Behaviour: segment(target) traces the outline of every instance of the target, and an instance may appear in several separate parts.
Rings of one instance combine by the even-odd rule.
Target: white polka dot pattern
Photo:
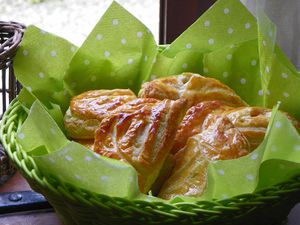
[[[110,52],[109,51],[106,51],[105,50],[104,55],[107,59],[110,55]]]
[[[54,50],[53,49],[50,53],[50,54],[52,57],[56,57],[57,56],[57,52]]]
[[[125,40],[127,39],[123,38],[122,37],[121,42],[124,46],[125,45],[127,41]]]
[[[41,72],[37,75],[42,79],[45,77],[45,74]]]
[[[114,25],[118,25],[119,24],[119,20],[117,19],[113,19],[112,24]]]
[[[187,49],[191,49],[192,48],[192,44],[191,43],[187,43],[186,46]]]
[[[218,174],[223,175],[225,174],[225,171],[221,169],[219,171],[218,169]]]
[[[224,14],[229,14],[230,10],[227,8],[226,8],[223,10]]]
[[[210,21],[208,20],[207,20],[204,22],[204,26],[207,27],[211,26],[210,25]]]
[[[133,59],[131,58],[130,57],[127,61],[128,64],[132,64],[133,63]]]
[[[254,180],[254,176],[250,174],[248,174],[247,173],[246,178],[248,181],[253,181]]]
[[[276,129],[277,128],[281,128],[282,124],[280,121],[276,121],[275,124]]]
[[[23,139],[25,138],[25,134],[23,133],[19,133],[18,136],[18,138]]]
[[[294,151],[300,151],[300,145],[296,145],[295,147],[294,145]]]
[[[98,34],[97,33],[96,38],[98,41],[102,40],[103,36],[102,34]]]
[[[228,34],[232,34],[234,32],[233,28],[229,27],[231,28],[228,28],[227,32]]]

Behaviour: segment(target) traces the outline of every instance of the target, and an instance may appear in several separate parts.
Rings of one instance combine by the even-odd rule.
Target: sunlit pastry
[[[121,111],[103,120],[98,130],[96,131],[94,147],[95,152],[108,157],[118,159],[127,162],[133,166],[138,173],[140,190],[145,193],[149,190],[156,180],[172,147],[177,127],[182,118],[185,105],[185,100],[179,100],[175,101],[169,100],[165,100],[161,101],[153,99],[137,99],[125,104]]]
[[[180,195],[191,196],[200,196],[204,191],[206,186],[207,180],[207,171],[208,161],[202,154],[203,146],[199,142],[196,137],[191,137],[188,141],[184,149],[183,149],[176,154],[176,163],[171,175],[164,183],[158,195],[158,197],[165,199],[170,199]]]
[[[108,116],[119,107],[125,103],[137,98],[131,90],[127,89],[115,89],[113,90],[96,90],[88,91],[76,96],[71,99],[70,106],[66,113],[64,118],[64,122],[67,133],[68,136],[75,139],[94,139],[94,135],[95,131],[99,126],[102,119]]]
[[[250,149],[253,150],[258,147],[264,139],[267,128],[271,117],[272,111],[271,109],[260,107],[238,107],[236,108],[225,105],[220,102],[216,101],[209,101],[200,103],[195,106],[191,107],[187,112],[179,126],[175,139],[175,142],[172,151],[173,155],[182,148],[186,143],[188,138],[203,131],[207,126],[207,124],[213,122],[212,120],[216,114],[223,115],[227,117],[232,123],[247,139],[250,145]],[[285,113],[297,129],[300,130],[299,122],[287,114]]]
[[[227,116],[236,128],[240,130],[241,134],[242,132],[248,140],[250,144],[251,150],[253,150],[258,147],[264,139],[270,119],[272,114],[272,110],[267,108],[259,107],[238,107],[240,108],[235,108],[223,112],[223,115]],[[299,122],[291,116],[286,113],[284,113],[293,124],[298,131],[300,130]]]
[[[208,162],[214,160],[219,160],[234,159],[246,155],[250,152],[250,146],[245,136],[236,128],[233,125],[227,117],[216,115],[213,123],[209,124],[207,128],[204,131],[189,138],[185,147],[180,150],[175,156],[176,160],[176,164],[171,175],[164,184],[158,196],[165,199],[170,199],[179,195],[192,196],[199,196],[204,193],[207,181],[207,170]]]
[[[253,150],[258,147],[263,140],[271,117],[272,110],[266,108],[256,107],[243,107],[239,108],[236,108],[223,112],[223,116],[225,114],[234,125],[236,127],[243,133],[248,140],[250,144],[251,150]]]
[[[212,78],[204,77],[200,75],[191,73],[184,73],[180,75],[167,77],[154,80],[143,84],[138,96],[145,98],[168,99],[176,100],[177,99],[186,99],[188,102],[188,108],[199,103],[204,101],[208,101],[217,100],[224,104],[235,107],[247,105],[234,91],[224,84],[217,80]]]
[[[247,155],[261,144],[265,136],[272,113],[271,109],[259,107],[250,107],[231,89],[217,80],[190,73],[183,74],[154,80],[143,84],[138,99],[133,92],[127,89],[103,90],[88,91],[72,98],[70,106],[64,117],[65,126],[68,136],[77,142],[103,156],[123,161],[133,166],[138,174],[140,192],[147,193],[151,190],[152,194],[164,199],[170,199],[180,195],[189,196],[199,196],[203,194],[207,184],[207,174],[208,166],[211,161],[235,159]],[[286,113],[285,114],[300,132],[300,123]]]
[[[174,154],[182,148],[184,147],[189,137],[199,133],[204,129],[205,129],[204,124],[208,123],[204,121],[208,120],[212,116],[216,114],[221,113],[226,110],[232,109],[233,108],[229,106],[222,103],[218,101],[206,101],[201,103],[200,103],[190,108],[186,113],[183,119],[178,128],[178,130],[176,134],[174,145],[172,149],[172,154]]]
[[[210,160],[222,160],[238,158],[248,154],[250,151],[250,147],[249,143],[247,139],[239,129],[235,127],[231,121],[229,120],[227,116],[221,115],[214,115],[215,118],[211,120],[210,124],[207,124],[207,128],[200,133],[201,134],[196,135],[201,145],[205,146],[202,151],[206,158]]]

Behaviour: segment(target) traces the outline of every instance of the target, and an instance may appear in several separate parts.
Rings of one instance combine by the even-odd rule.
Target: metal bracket
[[[21,192],[16,192],[0,193],[0,216],[1,214],[14,213],[19,212],[45,209],[49,209],[52,208],[52,207],[42,195],[32,191],[19,191]]]

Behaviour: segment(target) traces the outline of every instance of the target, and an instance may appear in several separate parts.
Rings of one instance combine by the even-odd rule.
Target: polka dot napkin
[[[96,89],[129,88],[137,92],[142,82],[161,77],[188,72],[193,72],[218,79],[232,88],[246,101],[251,105],[259,105],[273,108],[273,115],[264,141],[257,149],[247,156],[235,160],[217,161],[209,164],[208,184],[204,195],[198,198],[177,198],[173,201],[193,201],[201,199],[225,199],[236,195],[255,191],[283,181],[300,172],[300,136],[287,118],[278,109],[286,111],[300,120],[300,91],[300,78],[298,72],[276,44],[276,26],[259,10],[255,19],[238,0],[219,0],[176,40],[161,51],[155,42],[153,36],[145,26],[117,3],[113,2],[80,48],[63,39],[33,26],[28,27],[14,64],[17,77],[24,87],[19,96],[19,100],[28,112],[28,117],[18,134],[17,140],[28,153],[32,155],[41,172],[54,179],[59,179],[77,188],[83,188],[96,193],[114,196],[144,199],[148,201],[160,201],[160,199],[141,195],[138,190],[136,173],[132,167],[124,163],[95,155],[79,144],[67,140],[64,134],[63,115],[68,106],[70,97],[86,90]]]

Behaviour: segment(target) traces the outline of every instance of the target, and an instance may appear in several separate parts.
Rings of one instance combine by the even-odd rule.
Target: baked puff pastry
[[[272,110],[267,108],[257,107],[239,107],[223,112],[223,116],[225,114],[234,125],[236,127],[243,133],[248,140],[251,146],[251,151],[258,147],[263,140],[272,114]],[[298,131],[300,130],[299,122],[287,113],[284,113],[293,124]]]
[[[226,110],[232,109],[233,108],[229,106],[222,103],[218,101],[205,101],[194,106],[189,109],[188,110],[185,115],[182,121],[178,127],[178,131],[177,131],[175,139],[173,148],[172,149],[172,154],[173,154],[177,153],[180,149],[184,147],[189,137],[193,136],[201,132],[205,129],[204,125],[209,118],[216,114],[224,112]]]
[[[207,181],[207,170],[209,161],[216,160],[234,159],[246,155],[250,152],[250,146],[246,137],[236,128],[234,126],[229,119],[225,116],[216,115],[212,121],[204,131],[189,138],[184,148],[182,149],[175,155],[176,163],[171,175],[166,181],[160,191],[158,196],[164,199],[170,199],[179,195],[192,196],[199,196],[204,192]]]
[[[197,104],[204,101],[210,101],[215,100],[219,101],[224,104],[235,107],[247,105],[234,91],[224,84],[217,80],[212,78],[204,77],[200,75],[191,73],[184,73],[180,75],[157,79],[143,84],[138,96],[144,98],[169,99],[175,100],[178,99],[186,99],[188,102],[188,108]]]
[[[179,126],[176,134],[175,141],[172,151],[173,155],[174,154],[184,147],[189,137],[202,132],[206,128],[209,123],[213,122],[215,115],[219,114],[227,117],[234,126],[246,137],[249,142],[251,151],[257,148],[263,140],[271,117],[272,111],[271,109],[260,107],[238,107],[236,108],[228,106],[217,101],[208,101],[200,103],[195,106],[191,107],[187,112]],[[299,131],[299,122],[290,116],[286,114],[293,124]]]
[[[65,115],[64,119],[64,123],[66,130],[68,136],[75,139],[94,139],[94,135],[95,131],[99,126],[101,121],[115,111],[119,107],[132,100],[137,98],[131,90],[127,89],[115,89],[113,90],[96,90],[88,91],[76,96],[71,99],[70,106]]]
[[[144,193],[148,192],[158,177],[169,154],[173,144],[177,128],[184,114],[183,109],[186,105],[186,101],[182,100],[173,101],[168,99],[161,101],[149,98],[140,98],[127,103],[119,109],[119,112],[104,119],[95,134],[94,151],[104,156],[125,161],[132,165],[138,173],[140,190]]]
[[[241,133],[243,133],[248,140],[249,141],[251,150],[253,150],[258,147],[264,139],[267,128],[271,117],[272,111],[273,110],[265,108],[259,107],[240,107],[223,112],[223,115],[227,116],[227,117]]]

